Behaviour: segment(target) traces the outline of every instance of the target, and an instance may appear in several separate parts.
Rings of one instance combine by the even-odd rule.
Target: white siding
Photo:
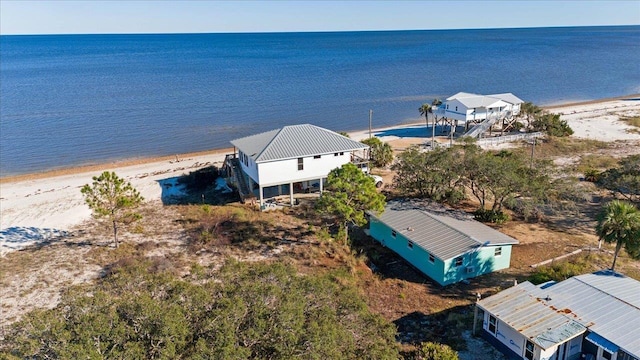
[[[243,156],[243,154],[240,150],[238,156],[239,157],[241,165],[243,171],[257,183],[259,183],[260,182],[257,165],[250,156]],[[246,166],[245,163],[245,159],[246,161]]]
[[[524,350],[525,346],[526,338],[518,332],[513,329],[505,323],[498,318],[497,319],[497,330],[495,336],[497,340],[498,340],[510,349],[524,358]],[[483,328],[492,335],[494,334],[489,331],[489,317],[491,314],[485,311],[485,317],[483,321]],[[536,352],[539,357],[539,348],[540,347],[536,346]]]
[[[336,157],[333,153],[321,155],[319,159],[312,157],[307,157],[303,158],[303,162],[304,166],[303,170],[298,170],[298,158],[269,162],[259,164],[259,182],[262,187],[280,184],[287,184],[293,182],[318,179],[327,177],[330,171],[352,161],[351,160],[350,152],[344,152]]]

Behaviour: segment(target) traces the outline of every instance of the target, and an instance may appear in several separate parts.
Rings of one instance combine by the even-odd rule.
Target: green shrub
[[[417,358],[423,360],[458,360],[459,358],[457,352],[446,345],[432,342],[426,342],[421,344],[418,353]]]
[[[490,223],[503,224],[509,220],[509,216],[501,211],[483,209],[479,209],[473,212],[475,219],[481,222]]]
[[[293,267],[281,264],[245,263],[230,261],[207,279],[202,278],[203,269],[195,268],[192,277],[202,279],[194,283],[158,269],[152,262],[137,261],[115,269],[92,288],[75,288],[66,293],[55,309],[34,311],[9,328],[0,342],[0,358],[53,358],[72,359],[81,358],[166,359],[189,358],[212,359],[290,359],[305,354],[304,358],[327,359],[344,358],[397,359],[399,355],[396,343],[394,326],[379,316],[370,312],[357,289],[328,275],[297,275]]]

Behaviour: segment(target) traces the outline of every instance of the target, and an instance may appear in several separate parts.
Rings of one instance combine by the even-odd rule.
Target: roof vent
[[[411,227],[409,227],[408,226],[407,231],[411,232],[415,230]]]

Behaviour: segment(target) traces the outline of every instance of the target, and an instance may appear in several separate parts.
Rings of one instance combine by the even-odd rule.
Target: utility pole
[[[534,154],[536,142],[536,138],[534,136],[531,143],[532,144],[531,151],[531,158],[530,169],[534,168],[533,167],[534,159]]]
[[[372,120],[373,110],[370,109],[369,112],[369,137],[371,140],[372,136]]]

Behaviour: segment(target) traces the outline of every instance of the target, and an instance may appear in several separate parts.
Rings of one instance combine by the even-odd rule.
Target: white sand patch
[[[84,202],[80,189],[85,184],[91,184],[93,176],[99,175],[100,171],[0,184],[0,256],[6,252],[49,239],[52,232],[62,234],[91,217],[91,211]],[[104,170],[115,171],[118,176],[127,180],[139,191],[146,201],[160,200],[168,194],[178,194],[182,189],[175,182],[177,177],[211,165],[221,166],[224,160],[224,154],[204,155],[178,161],[163,161],[116,168],[105,168]]]
[[[624,100],[616,100],[605,102],[592,104],[563,107],[550,107],[546,110],[561,115],[561,119],[567,121],[568,125],[574,130],[574,137],[579,138],[590,139],[608,142],[619,140],[640,140],[640,134],[636,131],[640,130],[631,126],[620,120],[620,116],[640,116],[640,99],[628,99]]]

